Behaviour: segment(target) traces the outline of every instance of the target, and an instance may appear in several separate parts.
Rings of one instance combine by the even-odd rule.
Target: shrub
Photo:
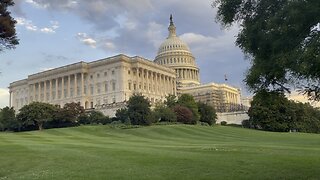
[[[183,94],[178,98],[177,105],[178,103],[181,107],[182,106],[186,107],[190,109],[193,115],[193,121],[197,121],[201,118],[200,117],[198,110],[198,106],[192,95],[187,94]]]
[[[128,109],[126,108],[122,108],[117,110],[115,115],[116,119],[121,121],[123,123],[127,124],[131,124],[128,114]]]
[[[175,113],[177,118],[177,121],[185,124],[196,124],[197,120],[196,122],[195,119],[193,117],[192,111],[188,108],[183,106],[177,105],[173,109]]]
[[[213,107],[203,103],[199,102],[198,103],[198,111],[200,115],[200,121],[202,122],[209,123],[207,124],[211,125],[215,124],[217,116],[217,115]]]
[[[154,110],[154,114],[155,116],[156,122],[175,122],[177,121],[177,117],[174,111],[168,107],[167,107],[163,104],[157,104]]]
[[[222,121],[219,123],[223,126],[226,126],[227,124],[227,122],[226,121]]]
[[[136,95],[131,96],[128,102],[128,107],[127,105],[128,110],[128,114],[131,124],[136,125],[150,125],[152,124],[152,120],[150,118],[151,111],[150,108],[150,104],[149,102],[144,96],[135,94]]]

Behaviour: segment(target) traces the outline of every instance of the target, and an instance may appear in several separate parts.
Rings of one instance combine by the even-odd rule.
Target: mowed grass
[[[69,128],[17,133],[0,133],[0,179],[140,179],[275,179],[320,179],[320,135],[314,134],[290,133],[277,133],[258,131],[240,128],[217,126],[213,127],[178,125],[165,125],[127,129],[121,129],[108,126],[85,126]]]

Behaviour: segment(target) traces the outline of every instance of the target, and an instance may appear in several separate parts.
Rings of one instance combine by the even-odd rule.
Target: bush
[[[215,124],[217,117],[217,115],[213,107],[203,103],[199,102],[198,103],[198,111],[200,115],[200,121],[202,122],[209,123],[207,124],[211,125]]]
[[[183,106],[177,105],[173,109],[175,113],[177,118],[177,122],[180,122],[186,124],[196,124],[197,122],[193,117],[192,111],[188,108]]]
[[[242,123],[242,127],[247,128],[253,128],[253,127],[250,121],[248,120],[243,120]]]
[[[227,124],[227,122],[226,121],[222,121],[219,123],[223,126],[226,126]]]
[[[309,104],[297,103],[293,101],[288,100],[283,93],[275,92],[259,91],[253,98],[248,114],[250,118],[249,121],[249,125],[256,129],[260,129],[269,131],[288,132],[294,130],[301,132],[320,133],[320,111]]]
[[[200,115],[198,111],[198,106],[192,95],[187,94],[183,94],[178,98],[177,105],[178,103],[181,107],[182,106],[189,108],[191,110],[193,117],[193,121],[197,122],[200,118]]]
[[[154,110],[154,114],[155,116],[156,122],[175,122],[177,121],[177,117],[174,111],[171,109],[167,107],[163,104],[157,104]]]
[[[6,131],[4,130],[13,131],[20,131],[21,125],[21,123],[17,121],[15,114],[15,110],[12,108],[6,107],[1,110],[0,108],[0,131]]]
[[[144,96],[135,94],[136,95],[131,96],[128,102],[128,107],[127,105],[128,110],[128,114],[131,124],[136,125],[151,125],[153,121],[153,120],[150,119],[151,113],[150,107],[150,103]]]
[[[122,108],[117,110],[115,115],[116,119],[121,121],[123,123],[127,124],[131,124],[128,114],[128,109],[126,108]]]

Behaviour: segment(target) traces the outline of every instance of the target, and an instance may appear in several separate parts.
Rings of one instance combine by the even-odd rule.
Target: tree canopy
[[[298,103],[288,100],[282,93],[278,92],[268,92],[263,90],[256,93],[251,104],[248,114],[250,118],[248,127],[251,127],[264,130],[270,131],[274,131],[287,132],[291,130],[296,130],[300,132],[305,132],[320,133],[320,111],[308,104]]]
[[[289,92],[293,86],[299,90],[305,93],[311,98],[316,100],[320,100],[320,21],[320,0],[259,0],[255,1],[249,0],[214,0],[213,5],[218,8],[217,19],[225,28],[235,23],[240,24],[240,31],[237,37],[236,43],[248,56],[251,60],[251,66],[246,75],[245,82],[251,91],[256,92],[263,89],[285,92]]]
[[[151,110],[150,109],[151,106],[149,101],[142,95],[136,94],[132,96],[131,96],[128,102],[127,108],[128,110],[128,115],[130,120],[133,125],[149,125],[152,123],[150,119]]]
[[[52,120],[56,111],[56,107],[53,105],[47,103],[37,102],[33,102],[29,104],[22,107],[19,111],[20,111],[17,117],[24,125],[37,125],[39,130],[42,130],[43,128],[44,123]]]
[[[15,47],[15,45],[19,44],[16,34],[15,27],[16,21],[12,18],[8,9],[9,6],[13,6],[14,4],[13,0],[1,0],[0,3],[0,52],[4,50],[5,49],[11,49]]]

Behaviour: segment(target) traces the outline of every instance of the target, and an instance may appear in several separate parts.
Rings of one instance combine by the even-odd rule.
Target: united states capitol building
[[[23,106],[35,101],[45,102],[62,106],[67,103],[74,102],[79,102],[86,109],[95,109],[101,111],[105,114],[110,116],[114,116],[116,110],[125,106],[126,102],[133,94],[138,93],[144,95],[153,104],[159,101],[164,101],[166,96],[171,95],[179,95],[184,93],[193,95],[196,101],[200,101],[212,105],[219,112],[224,112],[232,110],[240,106],[240,89],[226,84],[218,84],[214,83],[202,84],[200,82],[199,69],[193,56],[187,44],[180,40],[176,33],[176,28],[170,16],[169,34],[167,38],[160,46],[157,54],[154,60],[149,60],[139,56],[131,57],[122,54],[91,62],[80,62],[64,66],[30,75],[25,79],[13,82],[9,85],[10,95],[9,106],[18,110]]]

